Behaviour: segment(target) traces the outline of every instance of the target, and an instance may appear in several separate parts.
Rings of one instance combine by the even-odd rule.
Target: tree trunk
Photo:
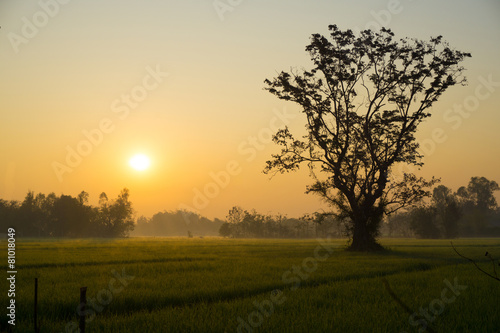
[[[352,251],[369,252],[380,251],[384,249],[375,239],[376,231],[370,230],[372,228],[368,228],[368,222],[369,218],[359,216],[352,220],[353,226],[352,242],[348,248],[348,250]]]

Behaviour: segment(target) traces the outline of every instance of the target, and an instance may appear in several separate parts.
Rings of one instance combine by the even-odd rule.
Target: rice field
[[[9,325],[7,314],[8,299],[2,296],[1,331],[33,332],[34,294],[34,279],[38,277],[38,315],[40,332],[78,332],[80,287],[87,287],[86,332],[420,332],[500,332],[500,283],[477,270],[474,265],[456,254],[446,240],[385,239],[380,242],[390,250],[384,253],[364,254],[343,251],[347,240],[250,240],[211,238],[133,238],[129,239],[42,240],[20,239],[16,241],[16,326]],[[460,239],[453,242],[460,253],[477,261],[479,266],[494,275],[494,264],[485,256],[486,250],[495,258],[500,260],[500,239]],[[7,243],[2,239],[0,261],[7,262]],[[5,277],[0,284],[1,294],[6,296],[9,286]],[[495,271],[500,273],[497,260]]]

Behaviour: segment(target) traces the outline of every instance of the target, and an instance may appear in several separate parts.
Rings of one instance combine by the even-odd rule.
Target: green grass
[[[384,278],[401,301],[414,311],[434,305],[440,313],[427,320],[435,332],[500,332],[499,301],[500,283],[481,273],[470,263],[456,255],[447,240],[386,239],[381,241],[390,251],[374,254],[363,254],[344,251],[345,240],[329,241],[330,253],[323,249],[317,255],[323,256],[324,260],[314,260],[315,250],[320,246],[318,240],[243,240],[208,238],[139,238],[118,240],[17,240],[16,264],[18,271],[16,285],[16,324],[14,332],[33,332],[33,300],[34,278],[39,279],[38,308],[42,332],[65,332],[67,324],[79,320],[76,311],[79,301],[79,287],[87,286],[87,298],[97,304],[88,317],[87,332],[238,332],[239,318],[247,322],[252,319],[255,327],[246,326],[255,332],[419,332],[421,316],[415,317],[412,326],[410,316],[390,295],[383,283]],[[488,251],[500,259],[500,239],[462,239],[453,241],[460,253],[477,260],[482,268],[493,273],[493,267],[484,254]],[[450,304],[439,301],[447,279],[453,284],[456,277],[458,284],[467,286]],[[6,242],[2,240],[0,260],[6,262]],[[2,331],[8,327],[5,309],[0,321]],[[5,295],[8,288],[6,279],[2,279],[0,293]],[[128,276],[122,285],[116,278],[116,274]],[[8,299],[1,297],[1,308],[6,309]],[[293,272],[304,263],[307,271]],[[454,295],[449,289],[445,294],[448,298]],[[255,303],[264,305],[260,311]]]

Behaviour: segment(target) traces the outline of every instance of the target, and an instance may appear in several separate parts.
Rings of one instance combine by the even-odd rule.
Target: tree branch
[[[474,266],[480,271],[486,275],[498,281],[500,281],[500,278],[497,277],[492,275],[480,268],[474,260],[466,257],[459,253],[455,247],[454,246],[452,242],[450,242],[452,247],[457,254],[461,257],[473,263]]]

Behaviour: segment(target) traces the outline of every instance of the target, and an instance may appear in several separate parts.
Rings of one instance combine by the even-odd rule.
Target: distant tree
[[[432,202],[442,226],[443,234],[444,238],[456,238],[459,234],[459,219],[461,218],[462,214],[461,208],[457,199],[450,189],[443,185],[438,185],[433,191]]]
[[[497,208],[497,203],[493,192],[500,190],[498,183],[494,181],[491,181],[484,177],[472,177],[467,187],[462,187],[458,189],[457,193],[464,201],[468,202],[477,208],[484,211],[489,210],[493,210]]]
[[[78,199],[68,195],[61,195],[54,203],[50,215],[51,219],[49,235],[57,237],[85,237],[90,231],[91,226],[90,221],[89,211],[86,206],[81,203]]]
[[[0,199],[0,226],[1,230],[6,230],[10,227],[15,227],[16,222],[20,204],[18,201],[9,201]]]
[[[240,237],[249,237],[250,230],[249,229],[250,224],[252,224],[250,215],[252,215],[247,211],[238,206],[233,206],[229,211],[226,217],[226,221],[229,225],[222,229],[225,234],[230,232],[231,236],[239,238]]]
[[[38,217],[32,221],[33,230],[38,237],[46,236],[51,222],[50,217],[52,208],[54,203],[52,195],[47,196],[42,193],[38,193],[35,198],[34,203],[38,212],[37,215]],[[53,193],[51,194],[55,197]]]
[[[410,222],[411,226],[418,238],[427,238],[434,239],[441,238],[442,233],[436,220],[436,212],[434,207],[430,206],[420,206],[412,209],[409,214]]]
[[[109,200],[107,194],[104,192],[102,192],[99,196],[99,205],[102,207],[107,207]]]
[[[109,206],[109,200],[107,194],[103,191],[99,196],[99,206],[96,212],[97,219],[96,220],[96,227],[99,231],[99,236],[104,237],[109,236],[109,230],[111,229],[111,225],[112,221]]]
[[[496,213],[498,206],[493,192],[500,190],[499,186],[495,181],[491,181],[484,177],[472,177],[467,187],[460,187],[457,191],[456,195],[458,199],[463,213],[463,217],[461,221],[462,227],[462,232],[464,236],[484,236],[488,235],[491,221],[495,219]]]
[[[239,235],[245,237],[249,237],[253,238],[264,237],[266,236],[266,230],[264,229],[265,223],[264,225],[265,218],[263,215],[259,214],[255,211],[250,212],[244,212],[246,213],[242,221],[238,224],[239,230]]]
[[[196,213],[183,210],[179,210],[175,211],[165,211],[154,214],[150,219],[143,217],[139,218],[132,234],[130,235],[139,236],[185,236],[188,232],[199,235],[214,236],[218,235],[220,227],[224,222],[216,218],[213,221]]]
[[[133,230],[134,226],[133,216],[134,212],[132,208],[132,204],[129,199],[130,195],[130,191],[126,188],[122,190],[117,198],[109,208],[110,213],[112,221],[111,226],[110,232],[113,237],[123,237],[128,236],[129,232]]]
[[[286,215],[280,214],[275,215],[270,222],[272,223],[271,225],[274,231],[275,237],[281,238],[285,238],[288,236],[289,230],[286,226],[285,223],[287,219]]]
[[[413,237],[416,235],[412,229],[411,224],[410,214],[407,212],[398,212],[391,215],[386,220],[388,232],[387,236],[392,237]]]
[[[248,212],[244,211],[241,207],[237,206],[234,206],[228,213],[228,215],[226,217],[226,221],[229,223],[239,223],[243,221]]]
[[[137,218],[133,233],[134,236],[151,236],[155,235],[154,229],[153,231],[152,228],[151,220],[146,217],[142,215],[141,216]]]
[[[130,231],[134,230],[134,225],[132,204],[129,200],[130,195],[129,190],[125,188],[120,193],[116,200],[110,202],[107,196],[103,191],[99,198],[98,220],[100,227],[102,237],[124,237],[128,236]]]
[[[310,236],[311,234],[310,225],[313,225],[310,223],[308,223],[308,221],[301,219],[297,219],[294,228],[296,233],[296,237],[299,238],[306,238]]]
[[[376,239],[383,215],[417,202],[423,197],[431,195],[428,190],[436,180],[427,181],[412,174],[405,174],[401,180],[391,179],[389,174],[396,163],[404,163],[417,166],[423,165],[415,136],[419,124],[431,114],[429,109],[448,88],[456,84],[465,82],[460,64],[470,54],[451,49],[441,36],[425,41],[414,39],[393,40],[394,35],[390,30],[383,28],[378,32],[362,30],[357,38],[351,30],[342,31],[335,25],[330,25],[330,39],[315,33],[306,49],[310,54],[315,67],[310,71],[282,73],[272,80],[266,80],[267,90],[281,99],[299,104],[306,117],[306,134],[303,140],[295,138],[287,127],[278,131],[272,140],[282,148],[281,153],[273,155],[273,159],[267,162],[266,173],[273,171],[282,173],[297,170],[304,162],[308,165],[315,182],[307,188],[307,192],[317,194],[335,208],[341,218],[349,218],[352,238],[350,250],[367,251],[382,249]],[[325,177],[319,178],[318,171]]]
[[[42,232],[42,227],[44,223],[45,217],[43,212],[40,206],[40,198],[37,199],[33,191],[29,191],[26,195],[17,212],[15,219],[15,225],[17,229],[17,233],[23,236],[28,237],[37,237],[41,236]]]
[[[88,203],[89,195],[87,192],[83,191],[82,190],[78,196],[78,200],[81,205],[84,205]]]
[[[306,213],[301,219],[306,221],[310,223],[314,228],[316,237],[341,237],[345,236],[346,227],[345,220],[340,219],[339,217],[334,214],[330,213],[324,213],[316,212],[310,215]]]
[[[219,230],[219,235],[223,237],[228,237],[232,236],[233,232],[232,227],[234,225],[230,224],[232,223],[224,222],[221,226]]]

